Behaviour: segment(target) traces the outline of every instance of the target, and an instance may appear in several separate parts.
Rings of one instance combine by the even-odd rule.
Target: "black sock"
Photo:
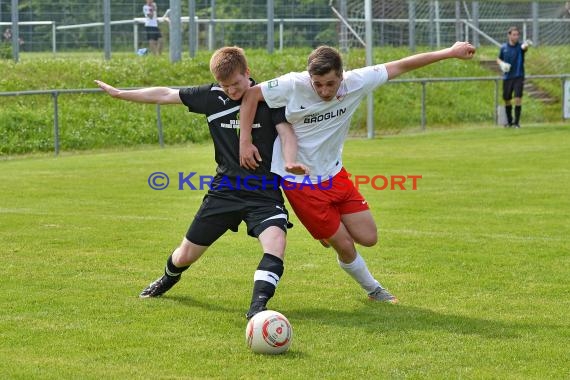
[[[516,105],[514,109],[515,112],[514,113],[515,117],[514,124],[517,125],[519,124],[522,108],[522,106],[520,105]]]
[[[507,119],[508,125],[512,125],[513,120],[512,113],[512,105],[506,105],[505,107]]]
[[[265,306],[269,299],[274,295],[276,287],[284,271],[283,261],[279,258],[271,254],[265,253],[262,258],[254,275],[254,284],[251,304],[261,304]]]
[[[175,266],[173,262],[172,261],[172,254],[168,257],[165,269],[165,275],[168,277],[172,278],[176,277],[180,277],[181,274],[191,266],[187,265],[189,266],[179,267]]]

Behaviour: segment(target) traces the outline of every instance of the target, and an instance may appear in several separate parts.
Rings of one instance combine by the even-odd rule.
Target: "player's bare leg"
[[[254,274],[254,284],[250,306],[245,318],[250,319],[254,315],[262,311],[267,309],[266,304],[273,296],[284,270],[283,262],[286,243],[286,234],[282,229],[276,226],[269,226],[260,234],[258,238],[261,244],[264,254]]]
[[[158,55],[161,55],[163,50],[163,40],[164,39],[160,38],[156,41],[156,50]]]
[[[360,245],[367,247],[374,246],[378,240],[377,227],[370,210],[366,210],[359,212],[341,215],[341,220],[344,225],[355,242]]]
[[[149,40],[149,48],[151,52],[153,55],[157,55],[158,53],[158,44],[157,40]]]
[[[207,246],[202,246],[192,243],[185,236],[182,242],[178,248],[171,254],[167,260],[165,270],[165,274],[161,277],[153,282],[140,293],[141,298],[159,297],[174,286],[180,279],[182,273],[190,267],[190,265],[197,261],[207,249]]]

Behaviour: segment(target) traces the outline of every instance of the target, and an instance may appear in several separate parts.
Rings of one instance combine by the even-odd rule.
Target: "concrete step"
[[[524,85],[524,90],[523,97],[525,95],[538,100],[545,104],[553,104],[558,102],[559,100],[547,92],[543,90],[538,86],[536,82],[530,79],[526,79]],[[480,60],[480,65],[484,68],[494,73],[501,75],[502,73],[498,65],[495,60],[486,59],[488,60]]]

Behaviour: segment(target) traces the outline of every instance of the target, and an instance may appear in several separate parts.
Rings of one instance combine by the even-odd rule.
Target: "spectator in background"
[[[156,55],[160,55],[162,52],[162,35],[158,26],[158,11],[156,3],[152,0],[146,0],[146,3],[143,7],[143,12],[146,19],[145,22],[145,29],[150,50],[152,54]]]
[[[501,46],[497,62],[503,72],[503,99],[505,102],[505,106],[507,121],[506,127],[511,127],[520,128],[520,118],[522,110],[522,98],[525,72],[524,67],[524,60],[525,54],[532,42],[527,39],[522,45],[519,41],[520,35],[519,29],[514,26],[508,29],[508,42]],[[512,100],[514,92],[514,121],[512,111],[513,109]]]
[[[12,32],[10,28],[6,28],[3,34],[3,42],[7,43],[11,43],[12,39]],[[19,44],[20,46],[24,44],[24,40],[22,38],[18,38]]]
[[[3,41],[7,43],[11,42],[12,36],[11,30],[12,29],[8,28],[4,31],[3,36]]]

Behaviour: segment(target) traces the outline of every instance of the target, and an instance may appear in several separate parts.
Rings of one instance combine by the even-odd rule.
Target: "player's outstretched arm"
[[[511,66],[509,63],[505,62],[498,58],[497,59],[496,61],[500,68],[503,73],[507,73],[510,71],[511,67]]]
[[[298,150],[297,139],[292,127],[289,123],[284,122],[277,125],[276,128],[280,138],[283,156],[285,163],[285,170],[290,173],[297,175],[309,175],[309,168],[302,164],[297,162],[297,154]]]
[[[121,90],[99,80],[95,80],[95,83],[104,91],[108,93],[112,97],[124,100],[141,103],[164,104],[181,104],[182,102],[179,95],[179,90],[166,87],[152,87],[134,90]]]
[[[454,45],[448,48],[436,51],[416,54],[396,61],[392,61],[385,64],[388,74],[388,78],[392,79],[407,72],[423,67],[441,60],[453,58],[464,59],[471,59],[477,50],[469,42],[456,42]]]
[[[261,161],[261,157],[257,149],[252,142],[252,126],[259,101],[265,101],[260,87],[257,85],[249,88],[244,94],[240,108],[240,166],[253,170],[259,166],[258,161]]]
[[[529,47],[533,45],[533,43],[530,39],[526,39],[528,40],[525,40],[521,46],[521,47],[523,51],[527,51]]]

